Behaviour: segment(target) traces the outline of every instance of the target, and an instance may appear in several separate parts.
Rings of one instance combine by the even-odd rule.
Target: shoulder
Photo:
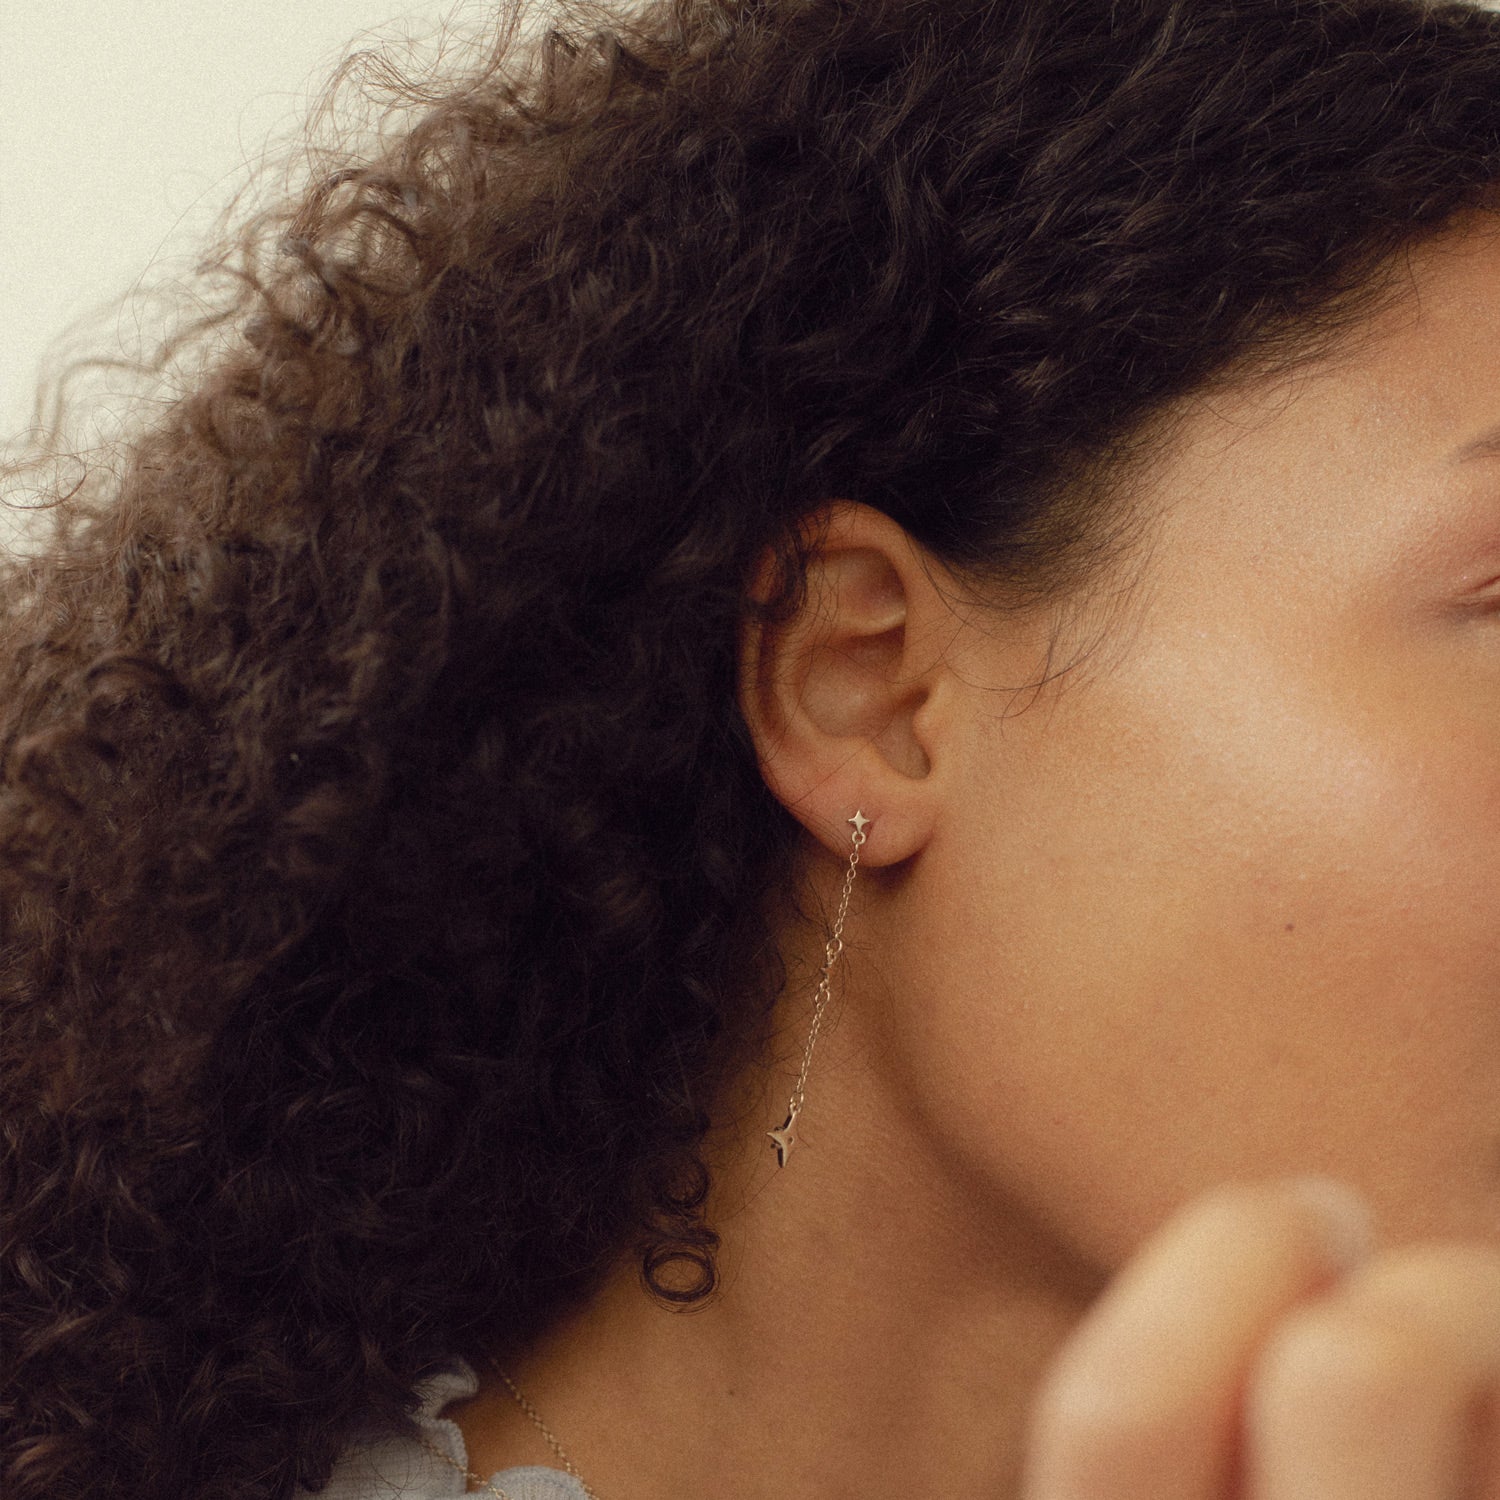
[[[299,1491],[295,1500],[458,1500],[466,1494],[467,1484],[462,1469],[467,1467],[467,1456],[458,1426],[439,1415],[449,1404],[472,1395],[478,1387],[477,1376],[465,1362],[457,1360],[417,1387],[420,1404],[414,1419],[421,1437],[400,1433],[373,1434],[349,1446],[340,1459],[327,1486],[316,1493]],[[583,1492],[568,1475],[550,1468],[511,1468],[493,1477],[493,1483],[511,1500],[584,1500]]]

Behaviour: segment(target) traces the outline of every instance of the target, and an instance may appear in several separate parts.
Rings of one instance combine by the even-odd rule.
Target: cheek
[[[1473,1002],[1500,1013],[1500,720],[1484,725],[1456,714],[1435,694],[1425,703],[1396,680],[1365,673],[1350,691],[1336,677],[1306,683],[1268,672],[1259,682],[1248,668],[1195,701],[1195,712],[1152,715],[1150,700],[1140,708],[1144,728],[1129,755],[1110,769],[1102,832],[1122,872],[1131,867],[1132,827],[1148,873],[1127,889],[1111,939],[1140,959],[1142,979],[1155,972],[1232,997],[1261,991],[1283,1009],[1268,1016],[1309,1025],[1325,1013],[1335,1025],[1409,1015],[1425,1006]],[[1088,825],[1073,825],[1075,847],[1092,842]],[[1264,1012],[1255,1006],[1242,1019],[1255,1026]]]
[[[1447,1158],[1477,1161],[1476,1134],[1500,1123],[1500,769],[1493,724],[1463,726],[1370,683],[1353,695],[1238,670],[1196,678],[1188,667],[1083,692],[1024,739],[1011,723],[991,751],[1013,774],[986,799],[986,815],[957,851],[944,950],[968,957],[945,975],[944,1048],[947,1098],[966,1101],[951,1123],[1022,1186],[1096,1204],[1095,1219],[1076,1228],[1099,1257],[1120,1256],[1184,1194],[1229,1176],[1337,1167],[1360,1180],[1436,1181]]]

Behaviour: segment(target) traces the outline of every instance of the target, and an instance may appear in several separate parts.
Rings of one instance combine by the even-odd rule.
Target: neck
[[[796,1144],[783,1170],[764,1132],[784,1119],[785,1080],[754,1092],[718,1160],[710,1219],[722,1236],[719,1289],[708,1304],[686,1312],[664,1308],[642,1289],[635,1261],[623,1261],[597,1297],[510,1370],[601,1500],[680,1500],[711,1493],[725,1500],[770,1500],[790,1493],[886,1500],[918,1494],[1016,1496],[1030,1401],[1046,1366],[1104,1283],[1105,1273],[1072,1260],[1016,1206],[997,1204],[993,1184],[980,1194],[924,1142],[921,1128],[861,1062],[870,1051],[841,1026],[821,1046]],[[556,1462],[544,1441],[498,1380],[484,1373],[480,1397],[454,1413],[481,1475],[515,1464]]]

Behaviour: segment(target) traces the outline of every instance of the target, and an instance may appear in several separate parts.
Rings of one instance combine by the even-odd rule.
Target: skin
[[[1485,1412],[1500,1373],[1500,445],[1458,456],[1500,425],[1500,234],[1475,218],[1412,252],[1405,290],[1335,355],[1294,372],[1200,394],[1141,483],[1142,542],[1078,596],[1020,614],[983,606],[877,511],[835,501],[806,611],[782,631],[745,630],[741,695],[768,785],[805,827],[810,911],[837,909],[856,808],[870,821],[796,1147],[780,1173],[764,1131],[781,1123],[809,1022],[824,933],[788,922],[777,1052],[726,1107],[713,1140],[724,1285],[709,1308],[681,1317],[652,1305],[626,1262],[599,1298],[512,1369],[605,1500],[948,1495],[1032,1500],[1497,1500],[1500,1436]],[[456,1415],[480,1472],[552,1457],[503,1389],[491,1380]],[[1339,1180],[1366,1206],[1364,1242],[1325,1201],[1290,1184],[1308,1173]]]

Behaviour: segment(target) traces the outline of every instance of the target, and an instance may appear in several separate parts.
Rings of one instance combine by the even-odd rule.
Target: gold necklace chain
[[[499,1364],[491,1361],[492,1366],[521,1408],[540,1431],[568,1475],[577,1481],[588,1500],[600,1500],[575,1467],[557,1439],[535,1408]],[[431,1453],[462,1473],[470,1483],[482,1487],[501,1500],[514,1500],[491,1479],[486,1479],[461,1464],[422,1435],[418,1434],[418,1441]]]

